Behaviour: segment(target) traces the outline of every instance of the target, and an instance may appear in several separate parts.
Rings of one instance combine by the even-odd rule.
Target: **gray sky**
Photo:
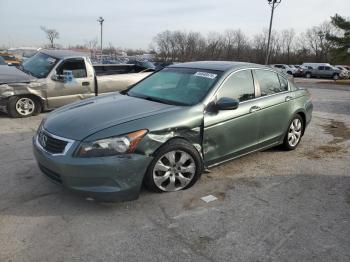
[[[105,20],[104,27],[104,43],[110,42],[115,46],[126,48],[147,48],[156,34],[167,29],[172,30],[201,31],[204,35],[214,31],[221,32],[227,29],[234,29],[241,28],[246,34],[250,36],[269,26],[270,10],[266,0],[147,0],[101,0],[97,1],[89,0],[61,0],[57,1],[43,0],[0,0],[0,45],[23,46],[39,46],[47,42],[45,35],[40,29],[41,25],[59,30],[60,39],[56,42],[64,45],[73,44],[83,44],[88,40],[98,37],[99,33],[99,26],[96,20],[98,16],[103,16]],[[307,28],[321,23],[336,13],[345,16],[350,15],[350,0],[283,0],[276,10],[274,21],[274,30],[293,28],[298,32],[302,32]]]

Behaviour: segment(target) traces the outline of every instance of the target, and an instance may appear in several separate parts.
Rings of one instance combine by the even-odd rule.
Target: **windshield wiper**
[[[166,104],[173,105],[184,106],[188,106],[187,104],[175,101],[159,98],[150,96],[138,95],[133,95],[129,94],[127,95],[143,99],[150,101]]]

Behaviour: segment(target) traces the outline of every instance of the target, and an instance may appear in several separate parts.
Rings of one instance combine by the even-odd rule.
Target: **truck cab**
[[[84,54],[68,50],[42,50],[22,64],[18,69],[13,68],[19,72],[13,72],[15,76],[10,79],[0,79],[0,109],[6,112],[13,117],[25,117],[38,114],[43,110],[51,110],[73,102],[88,98],[101,93],[121,91],[141,80],[153,71],[136,65],[92,65],[89,57]]]

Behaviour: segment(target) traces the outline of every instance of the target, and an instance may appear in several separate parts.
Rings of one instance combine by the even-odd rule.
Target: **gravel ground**
[[[298,149],[290,153],[274,149],[252,154],[230,162],[213,169],[211,173],[207,174],[190,190],[167,194],[157,194],[143,190],[139,199],[131,202],[104,204],[86,200],[70,193],[48,181],[39,171],[33,158],[31,148],[31,138],[43,115],[27,119],[9,119],[4,114],[0,116],[0,237],[0,261],[235,261],[350,261],[350,88],[343,90],[330,85],[320,88],[309,83],[315,107],[312,121]],[[219,199],[207,204],[199,198],[210,194]]]

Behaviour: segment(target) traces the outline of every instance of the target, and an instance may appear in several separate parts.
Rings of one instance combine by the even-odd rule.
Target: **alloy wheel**
[[[166,153],[162,156],[159,159],[156,163],[153,170],[153,179],[156,186],[163,191],[177,191],[185,188],[191,182],[195,175],[196,171],[196,165],[194,160],[192,156],[186,152],[179,150],[171,151]]]
[[[299,118],[295,118],[292,122],[289,128],[288,135],[288,142],[291,147],[295,147],[299,142],[302,134],[302,124],[300,119]]]
[[[18,99],[15,106],[16,106],[16,110],[18,113],[19,114],[23,116],[27,116],[33,113],[35,109],[35,103],[32,99],[25,97]]]

